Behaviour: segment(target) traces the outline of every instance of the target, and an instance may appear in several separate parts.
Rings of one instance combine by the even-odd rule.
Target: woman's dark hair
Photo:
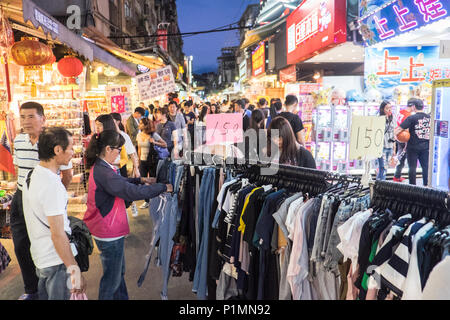
[[[113,118],[110,114],[102,114],[95,119],[95,121],[102,123],[103,127],[103,131],[108,130],[112,130],[116,131],[116,125]]]
[[[125,132],[125,129],[122,123],[122,118],[120,114],[118,113],[112,113],[110,114],[114,120],[119,121],[119,125],[118,126],[121,131]]]
[[[250,124],[249,128],[253,128],[257,133],[259,129],[264,129],[264,118],[265,120],[264,113],[259,109],[255,109],[254,111],[253,109],[250,119]]]
[[[62,147],[63,151],[66,150],[69,144],[69,137],[73,136],[69,131],[61,127],[54,127],[50,128],[46,128],[39,136],[39,142],[38,140],[39,146],[38,151],[39,159],[43,161],[48,161],[52,159],[55,155],[54,148],[58,145]]]
[[[252,111],[255,110],[255,105],[251,104],[250,104],[248,108],[248,110]]]
[[[156,130],[155,126],[153,121],[148,119],[149,118],[142,118],[141,121],[144,126],[143,132],[149,135],[153,134]]]
[[[388,101],[385,100],[381,103],[379,111],[380,116],[385,116],[386,114],[385,109],[387,105],[391,105],[392,104]],[[393,120],[393,116],[391,112],[391,114],[388,118],[387,116],[387,121],[389,121],[389,122]]]
[[[87,112],[83,112],[83,135],[89,136],[92,132],[91,128],[90,121],[89,113]]]
[[[207,120],[205,118],[208,111],[208,108],[210,108],[206,105],[204,105],[200,112],[199,117],[199,121],[205,122],[203,121]]]
[[[88,169],[94,165],[97,158],[104,153],[105,148],[108,146],[115,148],[120,148],[125,144],[125,140],[121,134],[115,130],[105,130],[98,134],[94,134],[91,139],[88,146],[85,157],[86,157],[86,164]]]
[[[153,112],[155,108],[156,107],[152,104],[150,104],[149,107],[150,114],[153,114]]]
[[[282,146],[279,161],[280,164],[286,164],[297,165],[297,158],[298,150],[295,136],[291,126],[289,122],[285,118],[278,116],[273,119],[270,124],[268,130],[267,134],[268,138],[268,155],[271,156],[271,144],[272,130],[278,130],[278,134],[281,139],[282,137]]]

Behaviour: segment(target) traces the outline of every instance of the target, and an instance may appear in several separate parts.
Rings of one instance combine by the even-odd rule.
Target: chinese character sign
[[[252,56],[252,60],[253,76],[257,76],[263,74],[265,71],[265,65],[266,61],[265,52],[265,42],[261,42],[259,46],[253,51]]]
[[[287,30],[287,64],[295,64],[308,58],[321,51],[346,41],[346,2],[339,0],[330,0],[326,1],[320,0],[310,0],[304,2],[294,10],[287,20],[286,26]]]
[[[171,66],[167,66],[160,69],[155,70],[151,70],[150,72],[137,76],[136,79],[140,95],[140,100],[143,101],[147,100],[175,91],[175,83],[172,71]]]
[[[390,2],[392,2],[392,0],[359,0],[359,18],[363,18],[369,15],[374,12],[379,10],[385,5]]]
[[[111,112],[116,113],[124,113],[125,111],[125,97],[122,95],[118,96],[115,96],[111,97]]]
[[[366,46],[370,46],[376,43],[387,40],[394,37],[439,20],[450,16],[450,1],[446,0],[394,0],[391,4],[359,20],[359,30],[363,37]]]
[[[390,96],[396,86],[407,85],[417,86],[423,83],[430,83],[434,80],[444,79],[450,77],[450,59],[439,59],[439,46],[422,46],[419,50],[417,46],[410,47],[387,47],[379,49],[375,48],[366,48],[365,79],[365,84],[366,88],[376,88],[382,92],[383,96]]]

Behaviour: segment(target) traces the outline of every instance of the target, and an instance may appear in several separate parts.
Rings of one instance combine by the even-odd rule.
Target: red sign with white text
[[[347,34],[346,17],[346,1],[338,0],[305,0],[287,19],[287,64],[296,64],[330,48],[346,41]]]

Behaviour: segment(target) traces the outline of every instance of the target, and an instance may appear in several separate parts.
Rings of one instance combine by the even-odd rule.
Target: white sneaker
[[[145,209],[149,207],[149,203],[148,202],[144,202],[139,208],[141,209]]]

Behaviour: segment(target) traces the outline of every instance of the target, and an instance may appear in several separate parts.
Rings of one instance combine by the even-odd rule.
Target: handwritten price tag
[[[369,160],[381,157],[384,143],[384,136],[386,121],[385,117],[369,116],[352,116],[351,135],[350,144],[349,159],[353,160],[358,159],[364,159]]]
[[[241,114],[234,114],[225,113],[221,114],[208,114],[206,117],[206,145],[224,144],[228,144],[239,143],[243,141],[243,118]]]

